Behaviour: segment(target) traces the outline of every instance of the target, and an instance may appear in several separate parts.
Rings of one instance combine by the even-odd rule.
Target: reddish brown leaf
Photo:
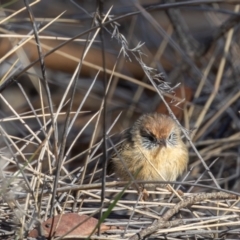
[[[68,235],[75,236],[86,236],[92,233],[98,222],[98,220],[92,217],[88,218],[90,217],[86,215],[79,215],[76,213],[65,213],[65,214],[54,216],[53,218],[49,218],[49,219],[42,223],[42,229],[45,237],[55,236],[55,237],[64,235],[71,230],[72,230]],[[35,237],[39,236],[39,235],[36,229],[34,229],[29,233],[29,237]],[[102,224],[101,225],[101,232],[105,231],[109,229],[106,225]],[[71,229],[75,228],[74,230]]]

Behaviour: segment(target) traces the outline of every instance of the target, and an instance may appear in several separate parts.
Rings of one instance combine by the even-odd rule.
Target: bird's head
[[[177,125],[172,118],[166,115],[155,113],[151,114],[146,114],[139,118],[132,127],[130,132],[132,141],[136,144],[141,146],[146,149],[150,150],[155,148],[174,147],[178,145],[181,140],[180,131]]]

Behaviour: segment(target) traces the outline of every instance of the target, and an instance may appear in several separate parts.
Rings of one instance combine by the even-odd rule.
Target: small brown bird
[[[137,172],[136,180],[153,181],[175,181],[179,175],[183,173],[187,166],[188,162],[188,153],[187,148],[181,138],[181,133],[180,129],[173,119],[166,115],[155,113],[150,114],[146,114],[140,117],[134,124],[127,133],[126,140],[122,143],[118,149],[118,153],[114,153],[111,159],[114,172],[123,180],[131,181],[130,173],[133,177]],[[146,187],[156,187],[156,184],[147,184]]]

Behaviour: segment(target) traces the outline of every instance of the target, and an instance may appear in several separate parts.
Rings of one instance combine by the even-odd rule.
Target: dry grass
[[[240,94],[239,73],[239,5],[237,1],[227,1],[223,4],[218,1],[195,1],[191,3],[170,1],[164,5],[146,2],[124,1],[111,7],[111,1],[105,2],[93,11],[92,7],[87,1],[80,4],[69,0],[69,6],[61,5],[44,13],[44,3],[37,1],[29,3],[25,0],[24,4],[13,1],[5,4],[1,11],[1,72],[0,95],[1,115],[0,136],[1,157],[0,161],[1,205],[0,233],[2,239],[26,239],[30,231],[52,216],[72,212],[92,216],[112,227],[88,237],[95,239],[138,239],[147,236],[153,239],[239,239],[240,231],[239,212],[240,140],[239,101]],[[145,202],[129,183],[118,181],[114,175],[106,176],[106,161],[119,141],[119,135],[143,113],[157,111],[170,114],[177,122],[189,147],[190,160],[189,169],[179,182],[172,183],[176,190],[182,189],[184,195],[172,193],[165,189],[158,189],[152,193],[154,197]],[[87,238],[75,235],[74,239]],[[80,20],[75,13],[82,14]],[[40,19],[38,10],[42,15]]]

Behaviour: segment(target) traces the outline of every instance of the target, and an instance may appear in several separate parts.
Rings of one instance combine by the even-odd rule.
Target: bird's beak
[[[158,143],[160,144],[158,145],[161,145],[165,147],[167,146],[166,141],[165,139],[159,139]]]

